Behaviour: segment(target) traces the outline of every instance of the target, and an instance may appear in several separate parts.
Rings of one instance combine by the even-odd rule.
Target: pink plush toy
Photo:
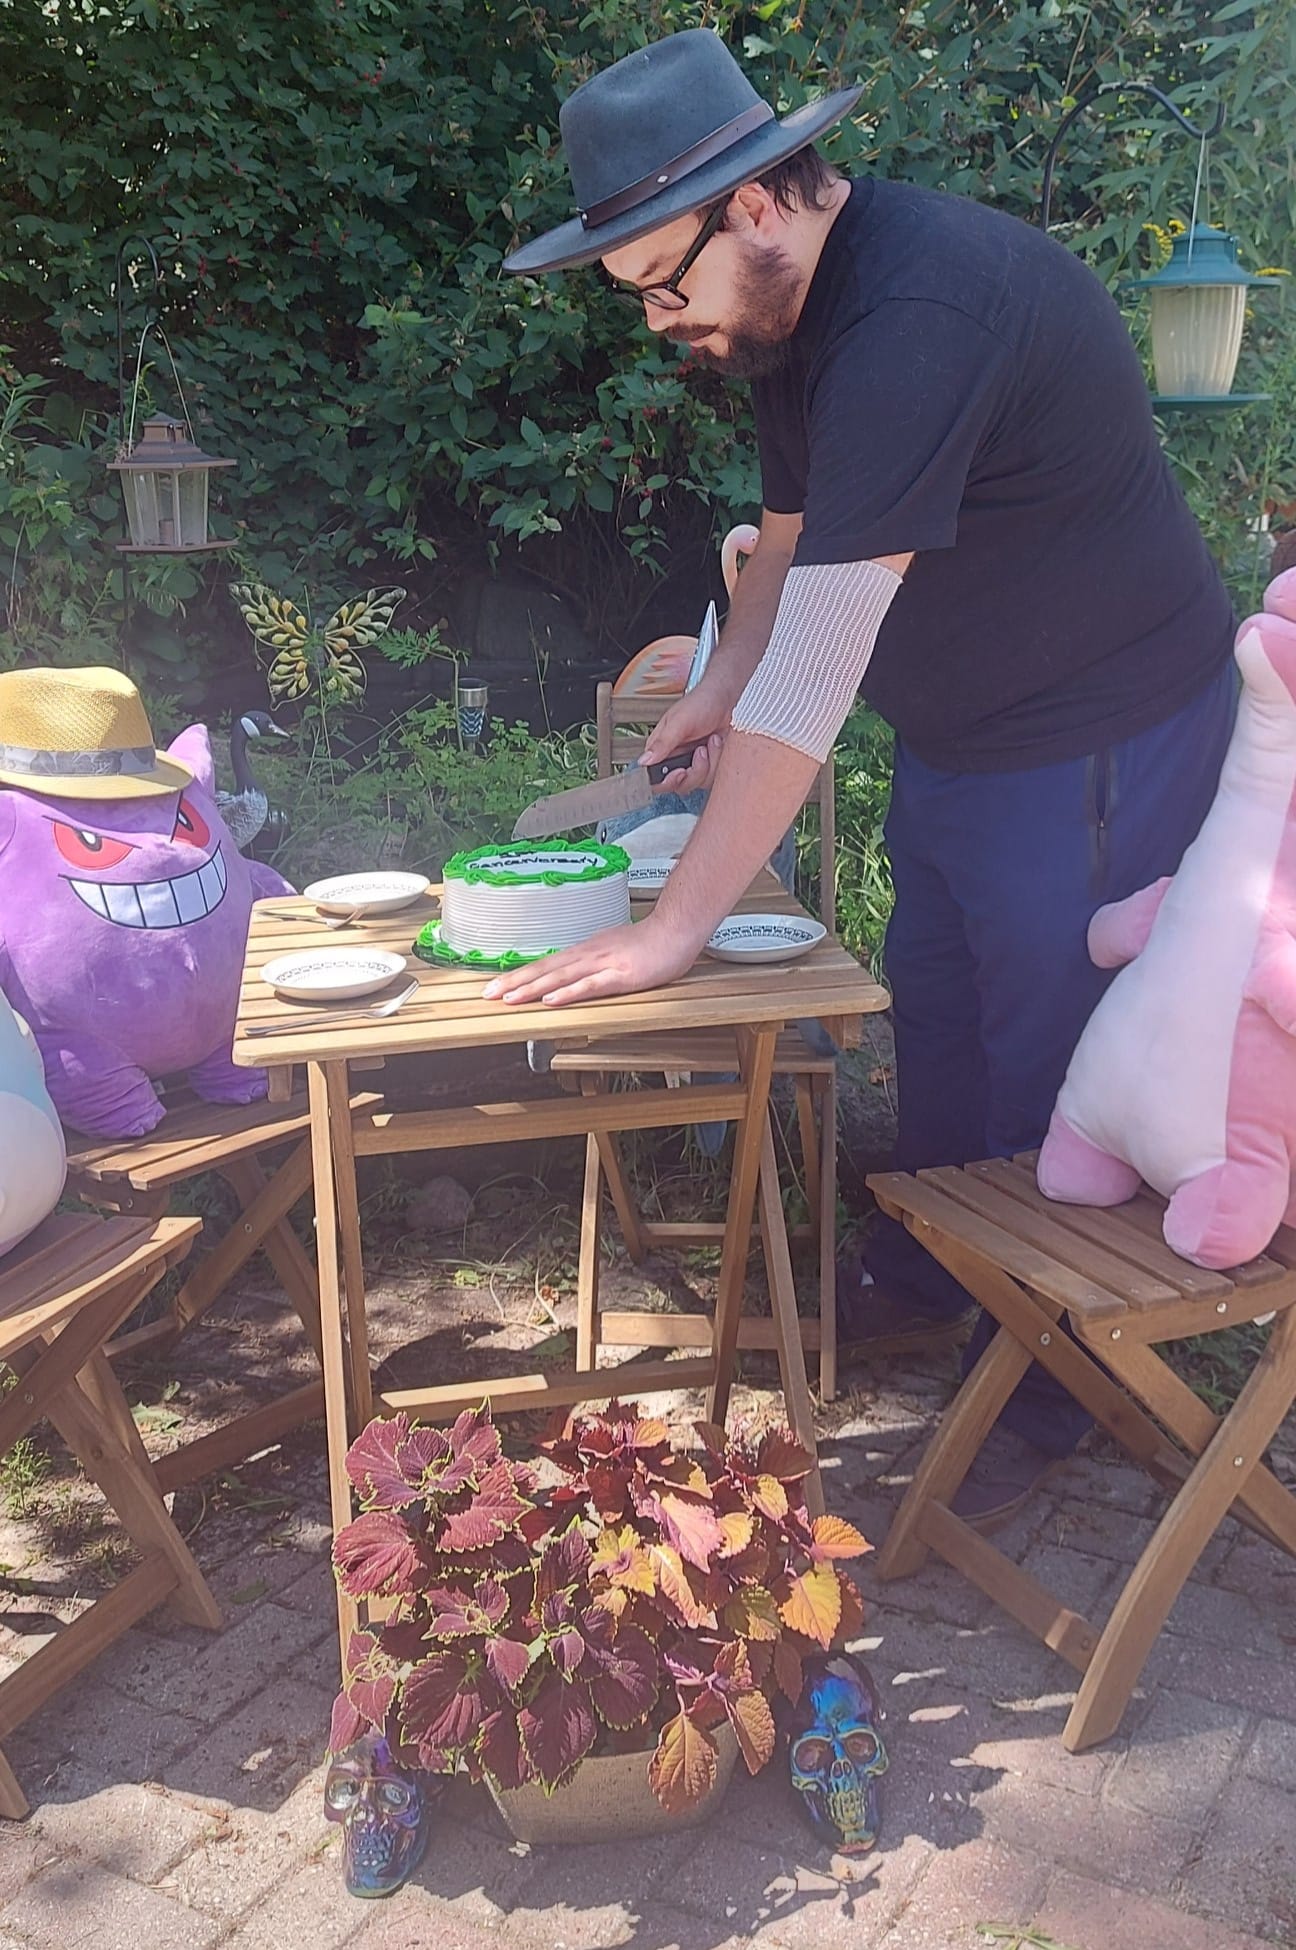
[[[1142,1179],[1168,1198],[1163,1234],[1174,1252],[1204,1267],[1229,1268],[1264,1250],[1282,1220],[1296,1221],[1292,1176],[1296,1150],[1296,568],[1270,583],[1262,612],[1243,623],[1234,652],[1244,680],[1239,712],[1214,804],[1177,874],[1096,913],[1089,931],[1089,950],[1097,966],[1121,968],[1081,1037],[1058,1099],[1038,1167],[1038,1183],[1049,1198],[1107,1206],[1130,1199]]]
[[[252,900],[292,889],[274,870],[245,860],[231,841],[216,805],[212,757],[206,728],[191,726],[164,753],[156,752],[137,692],[118,671],[36,671],[0,674],[0,990],[29,1025],[40,1052],[51,1097],[63,1121],[89,1134],[136,1136],[153,1130],[164,1114],[152,1080],[179,1073],[208,1101],[246,1103],[265,1095],[265,1072],[233,1066],[230,1050]]]

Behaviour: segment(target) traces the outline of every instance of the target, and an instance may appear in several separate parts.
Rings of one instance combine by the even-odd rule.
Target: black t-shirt
[[[966,199],[881,180],[856,182],[827,239],[782,372],[753,386],[766,508],[804,516],[795,564],[837,564],[914,551],[916,556],[886,618],[861,691],[921,759],[945,771],[1017,769],[1081,756],[1165,720],[1207,685],[1230,652],[1234,624],[1229,597],[1159,445],[1146,384],[1125,324],[1102,283],[1078,257],[1025,223]]]

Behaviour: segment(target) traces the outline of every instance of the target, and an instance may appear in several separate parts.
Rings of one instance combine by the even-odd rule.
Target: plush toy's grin
[[[107,883],[64,877],[79,899],[98,917],[125,927],[153,930],[169,929],[199,921],[214,911],[224,898],[227,885],[227,870],[220,845],[198,869],[167,879],[134,883]]]

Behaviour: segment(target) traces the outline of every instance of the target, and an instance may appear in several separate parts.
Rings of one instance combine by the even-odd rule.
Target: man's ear
[[[781,224],[783,216],[769,190],[759,183],[754,181],[739,187],[732,195],[726,214],[726,229],[741,235],[745,233],[757,238],[773,236],[775,225]]]

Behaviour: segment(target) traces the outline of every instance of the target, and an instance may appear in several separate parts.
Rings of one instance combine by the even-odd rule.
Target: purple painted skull
[[[344,1825],[344,1878],[349,1894],[362,1897],[381,1897],[397,1891],[416,1867],[426,1847],[430,1808],[417,1777],[397,1763],[384,1736],[370,1732],[331,1759],[325,1783],[325,1812],[328,1820]]]
[[[879,1730],[880,1710],[875,1683],[861,1662],[840,1654],[806,1664],[804,1689],[789,1732],[790,1781],[814,1830],[841,1854],[863,1854],[875,1846],[879,1826],[878,1779],[889,1763]]]
[[[229,1056],[252,898],[288,888],[279,875],[240,856],[218,811],[207,730],[195,725],[178,737],[168,752],[193,772],[193,782],[180,793],[117,799],[73,799],[20,789],[0,789],[0,989],[29,1024],[44,1061],[47,1085],[62,1119],[84,1132],[139,1136],[156,1127],[164,1111],[150,1080],[185,1072],[196,1093],[214,1102],[248,1102],[265,1094],[264,1072],[234,1068]]]

